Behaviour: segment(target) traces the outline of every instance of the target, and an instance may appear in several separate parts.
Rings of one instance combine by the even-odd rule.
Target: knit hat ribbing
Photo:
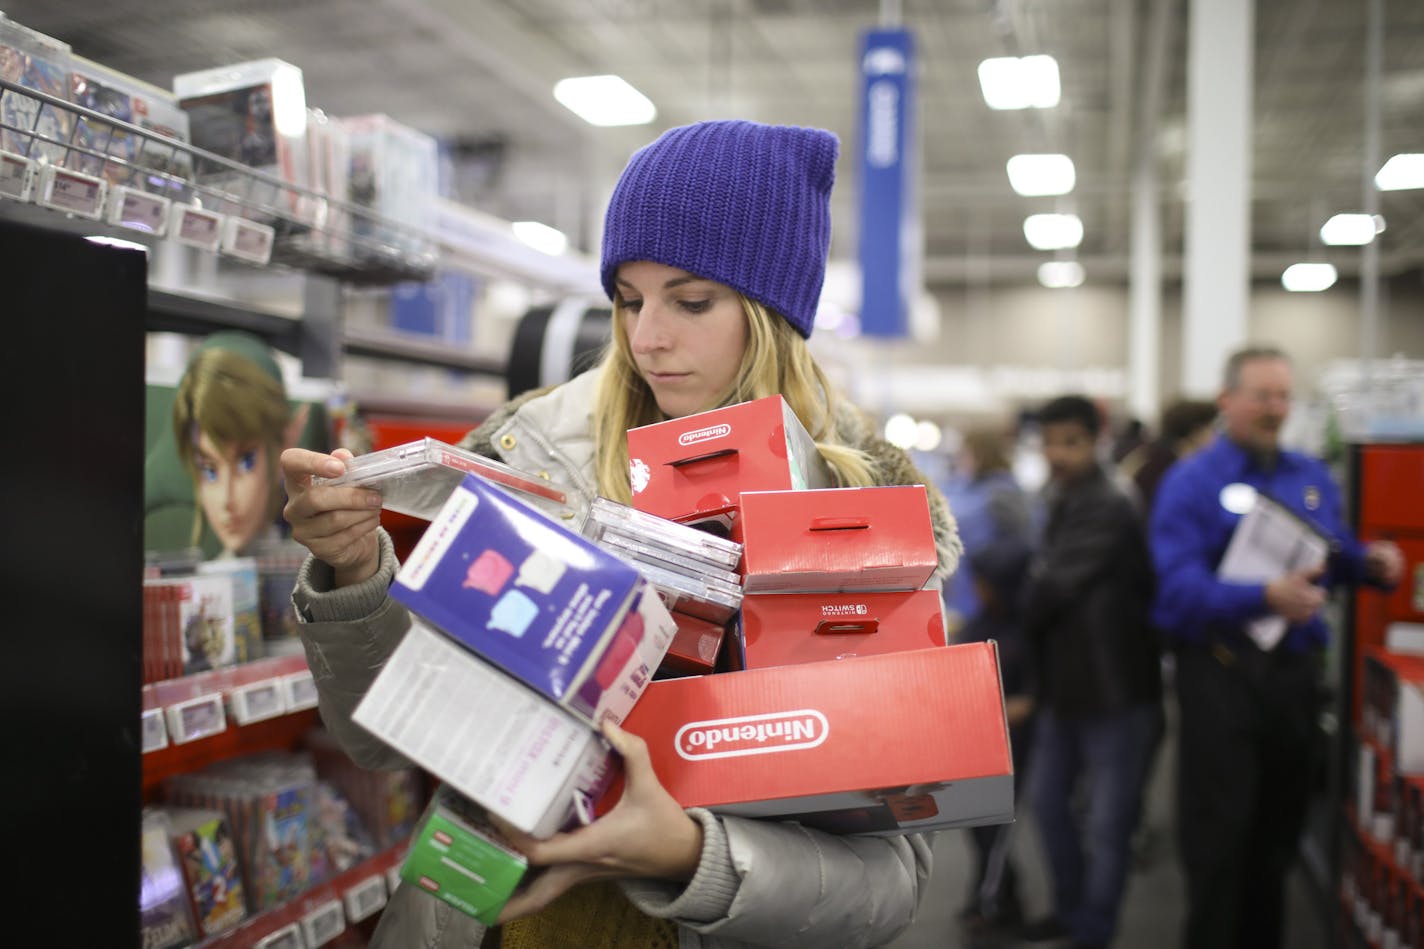
[[[838,138],[825,130],[731,120],[705,122],[671,129],[633,155],[618,182],[606,213],[600,278],[611,300],[614,296],[616,271],[623,262],[647,260],[678,268],[728,286],[782,315],[804,337],[810,336],[825,275],[831,228],[829,202],[838,148]]]

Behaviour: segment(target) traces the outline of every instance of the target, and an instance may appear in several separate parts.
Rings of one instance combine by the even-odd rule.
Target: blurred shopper
[[[1292,367],[1279,348],[1242,349],[1228,359],[1218,401],[1223,431],[1209,446],[1172,467],[1163,479],[1151,521],[1151,543],[1159,584],[1152,616],[1176,650],[1176,689],[1180,712],[1178,827],[1188,902],[1183,945],[1191,949],[1272,949],[1282,944],[1283,880],[1294,859],[1323,749],[1318,719],[1322,706],[1321,659],[1329,634],[1321,611],[1330,582],[1396,584],[1402,571],[1402,554],[1390,541],[1360,545],[1345,527],[1339,493],[1323,463],[1280,447],[1280,433],[1292,404]],[[1312,523],[1329,538],[1334,551],[1324,568],[1284,572],[1268,583],[1233,583],[1217,579],[1217,569],[1235,528],[1258,494],[1268,497]],[[1284,638],[1264,652],[1246,632],[1248,622],[1275,614],[1288,622]]]
[[[1171,465],[1203,447],[1211,440],[1217,413],[1216,404],[1207,400],[1179,399],[1167,407],[1162,414],[1160,436],[1130,452],[1119,464],[1119,474],[1130,481],[1145,517],[1150,513],[1161,479]]]
[[[584,505],[598,494],[627,503],[631,498],[626,433],[629,428],[780,393],[805,425],[842,486],[923,484],[926,478],[832,387],[807,347],[821,290],[830,236],[829,200],[839,144],[824,130],[718,120],[671,129],[632,156],[613,192],[604,226],[601,274],[614,309],[612,341],[598,366],[557,387],[528,393],[494,411],[462,445],[525,470],[549,471]],[[623,758],[628,782],[615,808],[590,825],[540,841],[515,834],[515,842],[539,871],[503,908],[499,937],[505,949],[520,947],[608,947],[873,946],[886,944],[910,925],[932,868],[931,844],[925,836],[843,837],[784,822],[740,818],[681,808],[660,784],[643,741],[610,724],[604,733]],[[353,723],[351,713],[407,630],[410,616],[386,591],[398,567],[389,536],[378,528],[380,496],[358,487],[311,485],[311,475],[340,475],[350,454],[324,455],[293,450],[282,455],[293,535],[311,551],[293,594],[320,697],[323,720],[355,759],[366,767],[390,766],[398,756]],[[483,926],[416,887],[402,884],[383,913],[372,946],[466,949],[480,945]],[[938,490],[929,493],[942,577],[956,566],[959,548],[952,517]]]
[[[1081,396],[1065,396],[1049,402],[1039,413],[1044,453],[1050,469],[1045,530],[1027,585],[1024,624],[1035,660],[1037,706],[1029,792],[1049,865],[1053,886],[1053,913],[1025,927],[1024,936],[1032,941],[1067,940],[1073,947],[1102,947],[1112,943],[1128,871],[1131,834],[1135,826],[1145,762],[1160,705],[1159,651],[1147,619],[1152,595],[1152,572],[1143,532],[1131,500],[1116,487],[1098,461],[1101,418],[1094,404]],[[1085,812],[1080,818],[1074,808],[1081,798]]]
[[[1033,666],[1021,623],[1021,596],[1033,553],[1026,533],[1005,531],[992,535],[964,555],[980,607],[957,637],[958,642],[996,641],[997,645],[1015,775],[1026,775],[1032,735],[1032,684]],[[1016,931],[1024,919],[1019,877],[1011,851],[1015,823],[973,827],[967,832],[976,858],[970,900],[961,915],[971,936]],[[1023,790],[1022,780],[1015,785],[1016,795]]]

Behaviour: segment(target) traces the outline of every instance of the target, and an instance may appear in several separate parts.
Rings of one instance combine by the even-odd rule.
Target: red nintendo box
[[[687,524],[735,511],[740,493],[751,490],[785,490],[827,487],[834,483],[830,471],[811,437],[780,394],[629,430],[627,435],[633,508]],[[730,516],[733,540],[737,539],[735,518]]]
[[[721,624],[674,611],[670,613],[676,625],[676,632],[659,669],[665,671],[669,670],[684,675],[708,674],[713,672],[725,635],[725,627]]]
[[[937,567],[937,554],[926,490],[922,485],[906,486],[843,488],[799,492],[781,491],[744,492],[740,508],[743,550],[743,587],[746,594],[868,590],[913,590],[923,588]]]
[[[752,669],[946,646],[946,636],[941,594],[937,589],[902,592],[769,594],[744,597],[740,617],[744,665]]]
[[[651,682],[622,727],[646,739],[659,780],[683,807],[703,806],[724,814],[795,821],[841,833],[892,834],[1011,821],[1013,814],[1013,773],[996,649],[993,643],[972,643],[832,661]],[[599,804],[608,809],[622,791],[616,786]]]

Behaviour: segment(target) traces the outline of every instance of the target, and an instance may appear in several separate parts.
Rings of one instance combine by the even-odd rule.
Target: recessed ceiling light
[[[1424,153],[1400,153],[1389,158],[1374,178],[1376,187],[1381,190],[1400,190],[1424,188]]]
[[[1048,261],[1038,265],[1037,276],[1040,284],[1046,288],[1054,289],[1079,287],[1084,281],[1085,277],[1084,269],[1078,261]]]
[[[1007,161],[1006,167],[1011,186],[1016,193],[1025,196],[1045,196],[1066,194],[1072,191],[1076,181],[1075,168],[1071,158],[1063,154],[1020,154],[1012,157]]]
[[[518,221],[511,225],[517,238],[526,244],[549,255],[557,256],[564,253],[568,246],[568,238],[562,231],[537,221]]]
[[[1031,215],[1025,219],[1023,227],[1026,240],[1034,248],[1040,250],[1054,250],[1074,248],[1080,244],[1083,236],[1083,227],[1080,219],[1076,214],[1044,213]]]
[[[1321,228],[1319,234],[1323,243],[1334,246],[1343,245],[1364,245],[1370,243],[1379,231],[1383,230],[1383,219],[1374,215],[1359,213],[1339,213],[1332,216]]]
[[[986,59],[978,66],[978,74],[984,98],[990,108],[1000,110],[1035,108],[1051,108],[1058,105],[1061,91],[1058,64],[1050,55],[1033,55],[1022,57],[1002,57]]]
[[[617,75],[592,76],[568,78],[560,81],[554,86],[554,96],[559,102],[592,125],[603,127],[646,124],[656,119],[656,107],[647,97]]]
[[[1328,263],[1296,263],[1286,268],[1281,277],[1281,283],[1285,290],[1295,292],[1317,292],[1325,290],[1334,285],[1337,279],[1336,267]]]

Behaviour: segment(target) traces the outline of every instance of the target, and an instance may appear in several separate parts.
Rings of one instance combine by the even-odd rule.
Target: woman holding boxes
[[[614,307],[613,340],[599,366],[555,388],[527,394],[496,410],[461,446],[566,484],[585,505],[597,494],[627,503],[631,498],[626,433],[630,428],[780,393],[813,436],[840,486],[927,484],[942,576],[955,568],[960,547],[949,507],[904,453],[876,436],[872,422],[838,396],[807,348],[822,285],[830,236],[829,200],[838,145],[833,134],[816,129],[717,120],[673,129],[633,155],[614,191],[606,217],[600,274]],[[505,906],[498,932],[504,946],[871,946],[887,943],[910,924],[931,869],[930,841],[918,835],[882,838],[838,836],[786,823],[717,816],[698,808],[683,810],[660,785],[641,740],[609,724],[604,734],[624,759],[629,780],[619,805],[591,825],[543,841],[519,840],[532,866],[545,868]],[[330,456],[295,449],[282,454],[292,535],[311,551],[293,594],[325,721],[358,763],[371,768],[404,764],[393,751],[353,724],[350,714],[408,627],[406,610],[386,595],[398,567],[389,538],[377,527],[381,496],[358,486],[311,485],[312,476],[339,476],[348,453]],[[373,946],[475,946],[481,938],[480,923],[408,885],[392,896]]]

